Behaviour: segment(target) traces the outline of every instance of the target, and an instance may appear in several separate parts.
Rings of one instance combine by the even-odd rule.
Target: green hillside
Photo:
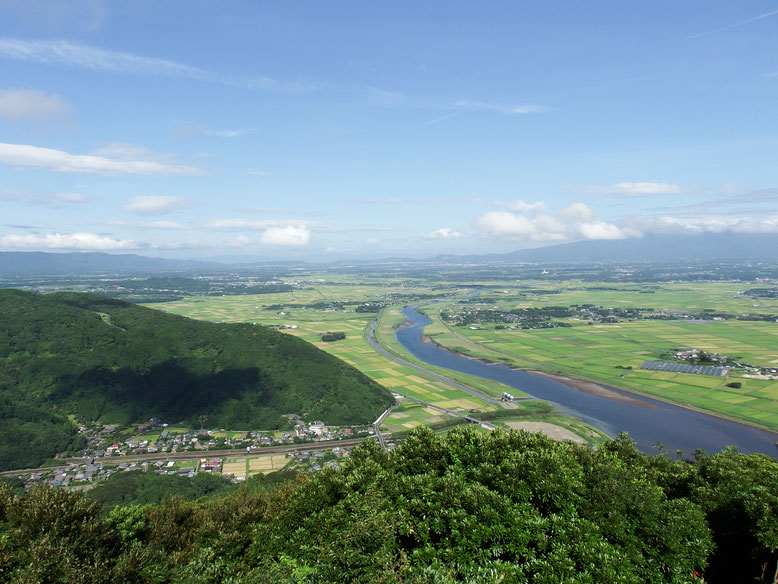
[[[297,413],[332,424],[370,423],[393,401],[390,393],[353,368],[300,339],[253,325],[207,323],[167,314],[96,295],[69,293],[40,295],[14,290],[0,290],[0,416],[0,469],[38,464],[46,457],[81,446],[67,415],[73,415],[80,421],[100,420],[105,423],[128,424],[158,417],[169,423],[246,429],[279,427],[283,422],[282,414]]]

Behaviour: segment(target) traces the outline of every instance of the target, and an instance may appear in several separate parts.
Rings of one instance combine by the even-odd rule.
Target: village
[[[373,436],[376,432],[372,426],[339,427],[327,426],[321,419],[306,423],[298,414],[286,414],[289,430],[265,431],[193,430],[171,426],[155,417],[145,424],[122,427],[115,425],[101,425],[81,426],[78,431],[87,439],[87,448],[77,454],[88,462],[68,462],[50,470],[38,469],[17,475],[26,488],[41,484],[72,489],[89,489],[106,480],[115,473],[137,471],[192,477],[199,473],[219,474],[234,482],[242,482],[254,474],[280,471],[317,472],[326,467],[339,468],[337,459],[349,455],[351,446],[335,446],[328,448],[306,449],[303,445]],[[181,454],[202,452],[202,457],[190,456],[181,460]],[[270,452],[263,451],[269,447],[284,447],[282,452],[275,448]],[[237,449],[246,452],[236,454]],[[167,453],[171,456],[162,458]]]
[[[235,483],[239,483],[256,474],[266,474],[279,471],[316,473],[326,467],[339,468],[340,464],[337,459],[350,456],[351,446],[335,446],[331,448],[311,450],[291,448],[284,452],[265,453],[253,452],[242,455],[214,456],[176,460],[167,459],[122,461],[122,456],[110,461],[93,459],[84,463],[70,463],[47,470],[42,469],[16,475],[26,489],[40,484],[77,490],[88,490],[110,478],[114,474],[124,472],[151,472],[162,475],[174,475],[191,478],[200,473],[219,475]]]
[[[246,449],[247,453],[269,446],[286,445],[364,437],[374,433],[372,426],[339,427],[329,426],[320,420],[306,422],[298,414],[286,414],[288,429],[284,430],[256,431],[206,430],[197,430],[171,426],[159,419],[153,418],[146,424],[121,427],[116,425],[82,425],[78,432],[86,438],[87,446],[78,456],[93,458],[112,456],[201,451]]]

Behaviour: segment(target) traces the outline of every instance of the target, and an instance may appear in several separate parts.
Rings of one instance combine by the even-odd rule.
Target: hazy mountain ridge
[[[642,238],[614,240],[591,240],[560,244],[521,250],[504,254],[448,255],[438,256],[434,259],[443,262],[484,261],[521,262],[589,262],[707,260],[771,260],[778,259],[778,234],[751,234],[712,233],[696,235],[648,235]]]
[[[692,235],[648,235],[642,238],[615,240],[591,240],[551,245],[505,253],[475,254],[446,254],[426,259],[394,257],[370,260],[342,260],[320,263],[298,261],[258,261],[227,264],[210,261],[166,259],[129,254],[112,254],[92,252],[62,253],[30,252],[0,252],[0,275],[13,276],[112,273],[136,274],[167,273],[179,271],[193,271],[216,272],[231,270],[251,270],[261,266],[292,267],[310,267],[320,265],[392,263],[478,263],[493,262],[504,263],[527,262],[620,262],[740,260],[778,260],[778,234],[753,234],[707,233]]]
[[[127,274],[167,272],[181,270],[214,270],[224,268],[222,264],[213,262],[190,260],[174,260],[130,254],[114,254],[94,252],[51,253],[50,252],[0,252],[0,275],[8,276],[85,274],[100,273],[123,273]]]

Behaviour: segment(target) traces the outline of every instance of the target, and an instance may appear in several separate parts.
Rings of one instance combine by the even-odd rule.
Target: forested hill
[[[170,423],[244,429],[280,427],[283,414],[298,413],[333,424],[370,423],[394,400],[389,392],[347,364],[300,339],[251,324],[216,324],[192,320],[96,295],[69,293],[41,295],[15,290],[0,290],[0,417],[0,469],[36,465],[54,453],[71,450],[79,446],[69,414],[81,421],[99,420],[105,423],[136,423],[156,417]]]

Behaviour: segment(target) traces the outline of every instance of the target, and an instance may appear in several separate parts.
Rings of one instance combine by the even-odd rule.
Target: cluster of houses
[[[685,351],[679,351],[673,354],[676,359],[697,363],[702,361],[724,367],[727,369],[743,369],[756,376],[764,377],[768,379],[772,379],[778,376],[778,369],[771,367],[762,367],[743,362],[731,357],[714,353],[693,349]]]
[[[301,444],[375,435],[373,426],[345,427],[332,427],[319,420],[306,422],[297,414],[287,414],[286,418],[292,428],[281,432],[233,432],[233,437],[224,437],[226,433],[210,430],[179,432],[170,429],[161,420],[153,419],[147,424],[135,425],[133,437],[121,439],[127,433],[115,425],[82,426],[78,431],[87,438],[87,447],[82,455],[92,461],[81,464],[68,464],[48,471],[34,472],[24,477],[25,487],[41,484],[70,488],[102,481],[117,472],[136,470],[191,477],[200,472],[221,473],[223,459],[206,457],[196,460],[180,462],[165,460],[134,462],[122,462],[122,456],[181,452],[202,450],[204,455],[208,450],[229,449],[245,449],[247,454],[261,451],[263,447],[288,444]],[[326,453],[318,450],[295,450],[290,453],[298,470],[318,471],[327,466],[338,468],[340,463],[333,459],[349,455],[349,449],[336,447]],[[98,460],[105,457],[117,457],[109,463]]]
[[[340,468],[341,464],[332,457],[348,457],[351,451],[346,448],[336,447],[329,451],[323,451],[319,450],[315,451],[304,450],[291,453],[297,470],[307,470],[311,472],[319,472],[323,467]]]
[[[41,484],[47,484],[54,487],[72,487],[85,486],[108,479],[112,475],[119,472],[140,471],[154,472],[158,474],[175,475],[192,477],[198,472],[221,474],[222,468],[222,458],[203,458],[199,460],[177,462],[165,460],[122,463],[115,465],[108,465],[96,461],[80,464],[70,464],[50,471],[32,472],[24,478],[24,484],[26,488]]]
[[[54,487],[67,487],[90,483],[97,480],[102,480],[106,479],[114,473],[116,469],[105,469],[102,464],[95,464],[89,463],[80,465],[72,464],[63,468],[59,468],[46,472],[34,472],[24,477],[24,486],[27,488],[41,484],[47,484]]]
[[[307,422],[294,413],[285,416],[293,427],[289,430],[278,432],[265,432],[259,431],[232,433],[234,437],[226,437],[224,431],[205,430],[195,431],[175,431],[159,420],[153,418],[148,424],[135,426],[135,435],[124,439],[119,439],[117,426],[88,427],[82,426],[79,431],[87,438],[87,446],[82,456],[99,458],[107,456],[137,454],[172,453],[197,450],[244,449],[251,451],[267,446],[343,439],[373,434],[374,430],[371,426],[357,427],[336,427],[328,426],[321,420]],[[147,435],[148,430],[161,430],[160,432]]]

